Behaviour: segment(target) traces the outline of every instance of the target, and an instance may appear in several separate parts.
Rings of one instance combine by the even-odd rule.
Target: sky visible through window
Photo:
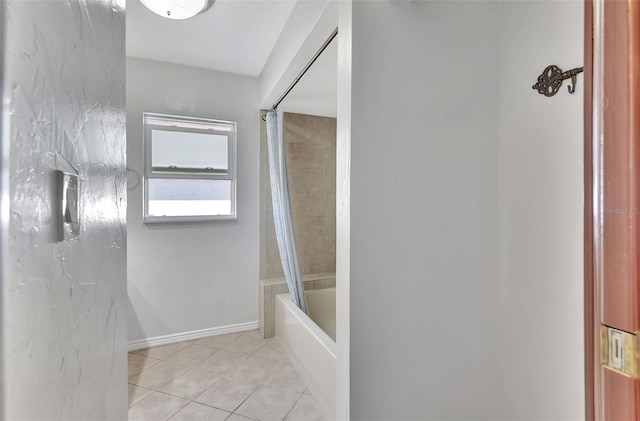
[[[188,216],[205,215],[223,215],[231,213],[231,180],[156,179],[148,179],[149,214],[155,216],[175,216],[184,215]]]

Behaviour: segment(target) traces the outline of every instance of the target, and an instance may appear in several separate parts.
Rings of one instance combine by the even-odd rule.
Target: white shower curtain
[[[293,302],[306,313],[308,313],[306,300],[304,294],[304,287],[299,266],[293,224],[286,157],[284,142],[283,112],[271,111],[266,115],[269,163],[272,197],[275,230],[283,269]]]

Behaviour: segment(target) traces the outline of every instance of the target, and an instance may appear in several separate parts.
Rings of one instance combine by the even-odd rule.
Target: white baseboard
[[[243,323],[233,325],[217,327],[168,335],[155,337],[132,341],[128,343],[128,352],[144,349],[157,346],[175,343],[189,340],[198,339],[231,333],[235,333],[258,329],[258,321],[253,322]]]

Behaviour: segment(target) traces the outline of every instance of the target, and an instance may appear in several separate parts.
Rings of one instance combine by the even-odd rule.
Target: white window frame
[[[143,187],[143,223],[203,222],[208,221],[231,220],[237,219],[236,186],[236,159],[237,149],[236,145],[237,129],[237,122],[153,113],[143,112],[143,148],[144,164]],[[227,136],[228,140],[228,174],[184,174],[174,173],[153,174],[151,166],[152,140],[151,136],[154,129],[160,129],[166,131],[176,131],[192,133],[203,133]],[[164,216],[149,215],[148,179],[174,179],[197,180],[231,180],[231,211],[230,215]],[[149,123],[149,121],[162,121],[162,124]],[[209,129],[203,126],[214,126]]]

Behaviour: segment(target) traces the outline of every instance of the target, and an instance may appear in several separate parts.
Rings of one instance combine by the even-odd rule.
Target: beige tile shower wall
[[[284,120],[285,140],[291,192],[294,227],[301,271],[303,275],[327,272],[335,272],[336,213],[335,208],[336,182],[335,176],[336,166],[336,118],[331,118],[289,113],[285,113]],[[263,248],[260,271],[261,279],[279,277],[283,276],[273,222],[273,214],[268,175],[268,164],[266,152],[262,154],[263,164],[263,208],[265,213],[263,235]],[[263,146],[266,151],[266,139],[263,139]]]

